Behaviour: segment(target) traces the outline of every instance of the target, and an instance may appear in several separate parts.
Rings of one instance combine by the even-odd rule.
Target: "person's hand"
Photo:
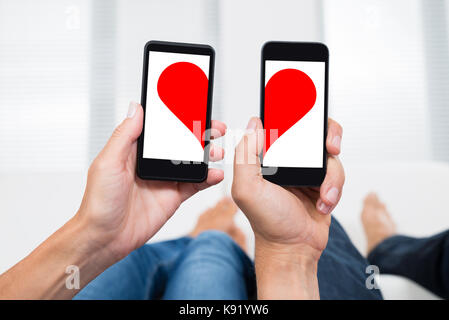
[[[248,131],[242,139],[236,148],[234,167],[234,176],[232,188],[232,195],[235,201],[248,218],[257,238],[268,243],[283,245],[301,245],[317,259],[327,244],[328,230],[331,219],[329,214],[337,204],[340,198],[345,178],[343,168],[337,156],[340,152],[342,129],[338,123],[329,118],[326,145],[328,153],[327,174],[320,188],[306,188],[282,187],[266,180],[262,177],[259,155],[262,150],[264,134],[261,121],[257,118],[252,118],[248,125]]]
[[[315,269],[319,258],[327,243],[329,228],[331,220],[330,213],[340,200],[345,177],[343,168],[337,156],[340,152],[342,129],[338,123],[329,118],[326,145],[328,153],[326,176],[320,188],[305,188],[283,187],[272,183],[264,179],[261,172],[259,157],[263,147],[264,135],[261,121],[257,118],[252,118],[247,126],[248,131],[235,149],[234,174],[232,189],[233,199],[247,217],[255,234],[256,244],[256,270],[258,265],[257,260],[271,260],[292,262],[309,266]]]
[[[141,180],[136,175],[136,161],[137,139],[142,131],[143,121],[143,109],[138,103],[131,103],[129,109],[127,118],[116,128],[106,145],[93,162],[89,169],[86,190],[79,211],[75,217],[79,221],[89,230],[89,239],[92,245],[106,248],[115,259],[119,260],[135,249],[147,242],[165,223],[174,213],[184,200],[201,190],[218,183],[223,180],[223,171],[218,169],[209,169],[207,180],[201,183],[184,183],[148,180]],[[217,138],[225,134],[226,128],[225,124],[212,119],[211,138]],[[218,161],[224,158],[224,150],[211,144],[210,151],[210,161]]]

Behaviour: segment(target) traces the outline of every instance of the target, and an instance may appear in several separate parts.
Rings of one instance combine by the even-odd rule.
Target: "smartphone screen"
[[[265,144],[263,158],[263,166],[272,167],[318,168],[323,168],[324,162],[323,146],[325,103],[325,84],[326,66],[324,61],[291,61],[273,60],[264,60],[265,66],[265,86],[264,109],[263,113],[265,133]]]
[[[206,124],[208,102],[210,55],[155,51],[149,50],[145,118],[144,129],[143,158],[150,159],[160,159],[182,161],[202,162],[204,158],[205,140],[204,135]]]

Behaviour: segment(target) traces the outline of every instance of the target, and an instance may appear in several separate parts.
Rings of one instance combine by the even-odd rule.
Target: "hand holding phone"
[[[143,180],[135,176],[136,168],[137,140],[142,131],[143,123],[143,109],[138,103],[131,103],[127,117],[116,129],[106,145],[95,159],[90,167],[84,196],[79,210],[75,218],[82,226],[81,230],[88,234],[90,242],[101,248],[107,248],[109,265],[125,256],[148,241],[166,222],[175,212],[184,201],[199,191],[223,181],[224,174],[222,170],[214,168],[209,169],[207,179],[200,183],[195,183],[167,181]],[[214,134],[211,138],[218,138],[225,134],[226,128],[225,124],[215,120],[211,124],[214,129]],[[223,150],[219,147],[215,147],[215,151],[211,161],[217,161],[223,159]]]
[[[252,118],[248,125],[248,131],[236,148],[232,189],[233,199],[249,220],[255,235],[255,263],[258,276],[258,297],[264,299],[277,298],[282,297],[287,299],[300,298],[300,296],[289,295],[286,289],[276,295],[275,290],[263,290],[265,288],[281,287],[286,284],[285,277],[281,280],[283,271],[289,271],[295,274],[291,279],[298,280],[297,275],[305,273],[311,275],[297,286],[290,286],[290,289],[299,288],[307,282],[316,280],[316,268],[320,255],[326,246],[331,218],[330,214],[340,199],[345,177],[343,168],[337,156],[340,152],[340,146],[332,143],[335,137],[341,137],[341,128],[339,124],[329,118],[329,130],[326,142],[328,163],[326,176],[320,188],[296,187],[284,187],[269,181],[262,176],[259,156],[262,151],[264,138],[263,126],[259,118]],[[319,296],[317,282],[314,295],[301,298],[315,298]],[[296,272],[296,267],[311,268],[309,273],[303,270]]]

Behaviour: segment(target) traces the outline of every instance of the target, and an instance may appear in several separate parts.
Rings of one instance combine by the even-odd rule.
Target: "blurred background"
[[[417,236],[428,235],[449,227],[449,210],[446,203],[449,180],[449,35],[447,20],[449,5],[445,0],[253,0],[240,1],[234,0],[0,0],[0,272],[4,271],[28,253],[76,212],[83,194],[87,168],[115,127],[125,116],[129,100],[140,101],[143,45],[150,39],[211,44],[216,49],[216,73],[214,93],[213,117],[226,122],[231,129],[245,129],[249,117],[259,114],[260,52],[263,43],[270,40],[317,41],[326,43],[330,51],[329,113],[344,127],[342,160],[345,165],[347,180],[341,203],[335,212],[359,249],[364,252],[365,244],[359,216],[364,195],[369,191],[376,191],[387,204],[401,232]],[[237,135],[223,142],[227,150],[225,162],[218,165],[225,169],[225,182],[188,200],[152,241],[171,238],[188,233],[200,213],[221,197],[229,194],[232,169],[230,164]],[[381,276],[380,284],[386,298],[435,298],[407,280],[391,276]],[[237,222],[247,231],[250,249],[252,241],[250,229],[243,215],[239,214]]]

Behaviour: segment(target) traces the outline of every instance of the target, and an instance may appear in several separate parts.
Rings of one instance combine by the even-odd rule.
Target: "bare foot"
[[[222,199],[212,208],[208,209],[199,216],[197,223],[192,232],[188,233],[191,237],[195,237],[204,231],[209,230],[218,230],[226,233],[246,252],[246,238],[244,233],[236,225],[234,221],[234,217],[238,209],[238,208],[231,198],[227,197]]]
[[[368,253],[377,246],[380,242],[389,237],[396,234],[396,226],[391,216],[387,210],[385,204],[380,201],[375,193],[370,193],[365,197],[363,211],[362,209],[361,218],[364,228],[367,241],[367,251]]]
[[[243,249],[243,251],[247,252],[246,236],[245,235],[241,229],[234,224],[234,225],[230,231],[229,234],[234,241]]]

